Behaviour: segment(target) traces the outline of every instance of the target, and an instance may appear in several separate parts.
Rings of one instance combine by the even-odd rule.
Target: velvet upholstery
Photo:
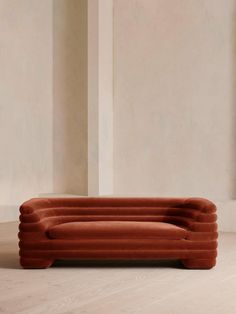
[[[160,222],[122,221],[94,221],[86,222],[71,222],[57,225],[49,228],[48,233],[49,237],[53,239],[74,239],[74,240],[82,238],[93,238],[97,239],[102,238],[127,238],[131,239],[133,238],[137,239],[148,238],[170,239],[177,240],[185,238],[187,233],[186,229],[178,227],[172,224]]]
[[[214,204],[206,199],[194,198],[128,198],[100,197],[96,198],[85,197],[81,198],[38,198],[27,201],[20,208],[19,242],[20,252],[20,261],[23,268],[47,268],[57,259],[84,259],[88,260],[95,259],[134,259],[138,260],[147,259],[180,259],[185,267],[206,269],[211,268],[215,265],[217,252],[217,239],[216,208]]]

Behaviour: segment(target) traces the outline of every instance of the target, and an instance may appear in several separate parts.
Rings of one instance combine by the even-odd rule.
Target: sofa
[[[200,198],[129,198],[107,197],[79,197],[77,198],[35,198],[25,202],[20,208],[19,245],[20,263],[23,268],[46,268],[51,266],[55,260],[66,260],[70,259],[81,260],[148,260],[171,259],[180,260],[185,268],[196,269],[209,269],[216,265],[217,247],[217,225],[216,206],[208,200]]]

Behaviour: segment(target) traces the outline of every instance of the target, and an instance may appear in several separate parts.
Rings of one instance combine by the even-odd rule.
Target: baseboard
[[[19,205],[0,205],[0,223],[2,222],[6,222],[15,221],[19,219]]]
[[[217,206],[218,223],[219,227],[219,231],[228,232],[236,232],[236,200],[227,200],[223,201],[214,201],[214,202]],[[0,208],[0,222],[7,222],[14,221],[18,220],[19,216],[19,205],[1,205]]]
[[[218,221],[219,231],[228,232],[236,232],[236,200],[227,200],[223,201],[215,201],[215,203],[217,207],[217,211]]]

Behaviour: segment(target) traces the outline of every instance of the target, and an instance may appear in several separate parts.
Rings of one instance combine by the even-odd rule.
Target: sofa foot
[[[23,268],[28,269],[44,269],[49,267],[53,264],[54,260],[48,259],[29,258],[27,256],[27,258],[21,257],[20,259],[20,263]]]
[[[185,259],[181,260],[182,263],[185,268],[192,269],[209,269],[213,268],[216,264],[216,259],[214,258],[210,259]]]

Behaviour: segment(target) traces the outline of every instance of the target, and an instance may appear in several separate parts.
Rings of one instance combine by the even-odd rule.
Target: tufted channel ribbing
[[[20,208],[19,242],[20,252],[20,262],[23,268],[47,268],[56,260],[74,259],[97,260],[101,259],[112,260],[175,259],[180,259],[186,268],[196,268],[209,269],[216,265],[217,241],[216,206],[208,200],[199,198],[129,198],[100,197],[96,198],[84,197],[82,198],[35,198],[24,203]]]

